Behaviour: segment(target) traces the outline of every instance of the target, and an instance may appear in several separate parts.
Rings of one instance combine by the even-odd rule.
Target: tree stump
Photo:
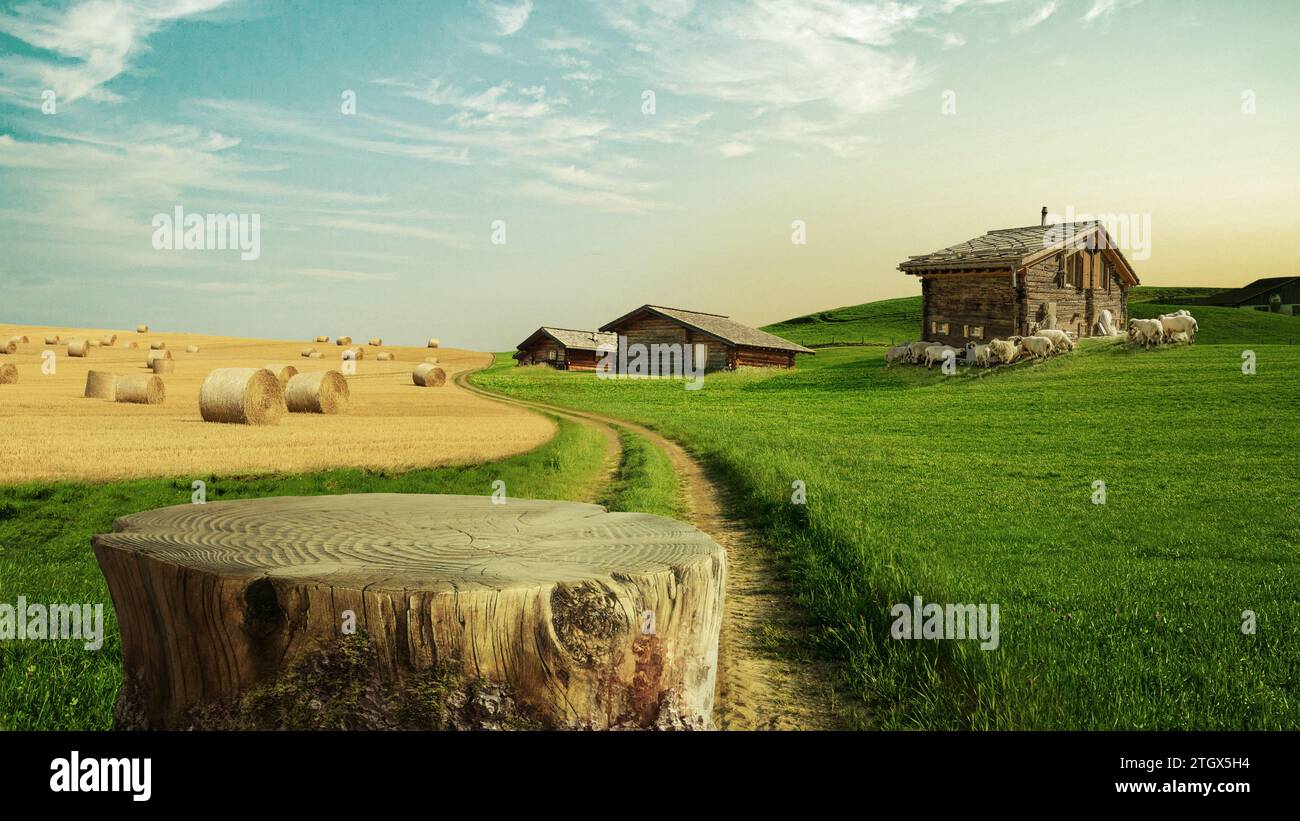
[[[472,678],[504,686],[546,727],[594,728],[710,725],[725,577],[724,551],[706,535],[685,523],[645,513],[611,513],[590,504],[445,495],[362,494],[312,497],[283,497],[175,506],[118,518],[112,534],[94,536],[92,545],[111,592],[121,630],[124,683],[117,710],[132,704],[135,727],[180,727],[195,708],[233,698],[273,679],[292,661],[343,637],[350,610],[357,629],[368,636],[382,672],[393,681],[448,661]]]

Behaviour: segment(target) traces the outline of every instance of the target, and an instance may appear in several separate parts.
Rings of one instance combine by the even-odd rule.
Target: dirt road
[[[771,555],[741,520],[727,513],[732,506],[730,492],[681,446],[644,426],[592,413],[512,398],[476,387],[467,380],[473,371],[460,372],[455,380],[464,390],[507,404],[551,413],[605,430],[614,448],[619,447],[615,428],[623,428],[650,441],[668,455],[684,486],[692,524],[712,537],[727,553],[727,587],[720,643],[714,725],[727,730],[799,729],[838,729],[844,724],[835,709],[832,674],[820,660],[795,657],[772,649],[774,642],[793,647],[807,646],[799,634],[807,630],[787,588],[775,568]]]

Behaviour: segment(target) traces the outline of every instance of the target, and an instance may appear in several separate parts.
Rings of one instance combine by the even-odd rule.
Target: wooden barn
[[[1116,328],[1126,328],[1128,290],[1140,280],[1100,222],[1076,222],[994,230],[968,241],[928,254],[913,256],[898,266],[901,271],[921,279],[923,301],[921,339],[962,347],[967,342],[1028,335],[1039,328],[1063,329],[1076,338],[1094,335],[1103,310],[1110,310]]]
[[[815,354],[811,350],[774,335],[743,325],[722,315],[649,305],[644,305],[602,326],[600,330],[618,335],[620,344],[658,344],[705,345],[705,369],[711,371],[735,369],[744,366],[794,367],[796,354]]]
[[[518,345],[514,357],[519,365],[544,364],[563,370],[595,370],[598,359],[598,347],[606,344],[612,351],[616,345],[615,334],[543,326]]]

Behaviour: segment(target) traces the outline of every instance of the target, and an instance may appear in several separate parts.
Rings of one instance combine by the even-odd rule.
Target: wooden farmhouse
[[[514,357],[519,365],[546,364],[561,370],[595,370],[598,359],[598,348],[606,344],[609,350],[615,350],[616,339],[614,334],[543,326],[518,345]]]
[[[1100,222],[1077,222],[995,230],[960,244],[928,254],[913,256],[899,265],[899,270],[922,280],[922,339],[962,347],[966,342],[1029,335],[1037,329],[1058,328],[1077,338],[1093,335],[1103,310],[1109,310],[1116,328],[1127,326],[1127,291],[1140,280]]]
[[[656,344],[705,345],[705,369],[709,371],[728,370],[744,366],[794,367],[796,354],[815,354],[811,350],[774,335],[744,325],[721,315],[650,305],[644,305],[602,326],[600,330],[619,336],[619,345]]]

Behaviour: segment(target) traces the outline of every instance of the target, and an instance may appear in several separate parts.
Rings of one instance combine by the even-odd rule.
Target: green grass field
[[[0,487],[0,602],[16,605],[19,594],[35,603],[104,603],[104,645],[100,650],[88,653],[78,641],[13,641],[0,643],[0,729],[107,729],[112,727],[112,708],[121,682],[119,637],[108,591],[89,546],[92,534],[110,532],[114,518],[139,511],[190,502],[193,478],[206,481],[208,501],[271,496],[385,492],[490,495],[496,479],[504,480],[509,497],[575,499],[595,496],[613,510],[637,510],[672,515],[680,510],[675,478],[668,460],[641,438],[626,433],[626,454],[612,482],[603,486],[604,440],[599,432],[562,420],[556,437],[528,454],[477,465],[420,470],[399,474],[357,470],[338,470],[304,475],[210,476],[108,483],[42,483]]]
[[[486,388],[638,421],[673,437],[720,470],[741,494],[749,517],[767,537],[815,627],[817,647],[837,659],[845,685],[867,702],[874,726],[900,728],[1300,728],[1300,507],[1296,490],[1300,467],[1294,409],[1300,405],[1300,359],[1295,318],[1241,312],[1225,316],[1200,308],[1201,343],[1141,352],[1106,339],[1086,342],[1073,354],[1037,364],[948,377],[916,367],[883,368],[880,347],[825,348],[790,372],[754,370],[709,375],[702,391],[668,381],[600,380],[589,374],[503,368],[474,378]],[[972,642],[891,640],[889,607],[917,595],[929,602],[999,604],[1001,648],[982,652]],[[768,327],[803,344],[899,340],[916,335],[915,300],[889,300]],[[1241,374],[1241,351],[1257,352],[1258,374]],[[806,482],[808,505],[790,504],[794,481]],[[1257,614],[1257,633],[1242,634],[1245,610]],[[1092,504],[1094,480],[1106,484],[1106,504]]]

